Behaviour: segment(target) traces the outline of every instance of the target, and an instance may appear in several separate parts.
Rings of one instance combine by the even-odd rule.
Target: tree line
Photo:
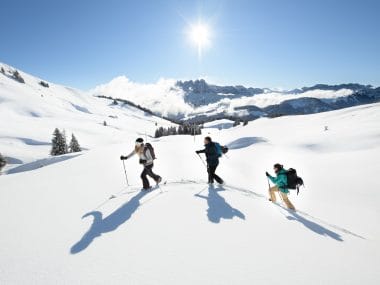
[[[178,135],[200,135],[201,133],[202,126],[185,124],[186,125],[173,126],[167,128],[161,127],[157,128],[155,132],[155,138],[158,138],[163,136]]]

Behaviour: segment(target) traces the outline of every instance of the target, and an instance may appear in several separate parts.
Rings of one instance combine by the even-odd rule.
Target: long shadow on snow
[[[13,168],[7,171],[7,174],[12,174],[29,171],[35,170],[40,168],[64,161],[70,159],[74,158],[81,155],[81,153],[77,153],[79,154],[69,154],[57,156],[55,156],[34,161],[29,163],[23,164]]]
[[[284,214],[288,220],[297,221],[310,230],[320,235],[329,237],[337,241],[343,241],[342,236],[337,233],[328,229],[317,223],[307,219],[303,217],[296,212],[292,210],[286,208],[280,205],[279,205],[282,209],[286,210],[289,215]]]
[[[241,212],[230,205],[226,201],[222,196],[220,196],[218,192],[225,191],[224,187],[219,186],[218,188],[214,188],[214,186],[209,186],[208,191],[208,196],[197,194],[194,196],[201,198],[206,199],[208,205],[207,214],[209,221],[215,223],[219,223],[221,219],[233,219],[235,216],[241,219],[245,220],[245,215]]]
[[[141,191],[127,202],[110,214],[105,219],[100,211],[93,211],[86,214],[82,217],[82,219],[89,216],[93,216],[93,222],[90,228],[77,243],[72,246],[70,251],[72,255],[80,252],[84,250],[93,242],[95,238],[100,237],[102,234],[114,231],[121,225],[130,219],[132,216],[141,205],[140,201],[148,192]]]
[[[276,202],[274,205],[276,205],[285,210],[289,212],[290,216],[286,216],[290,220],[295,220],[303,224],[307,227],[311,229],[315,232],[323,234],[332,237],[336,236],[338,240],[342,239],[340,235],[323,227],[321,224],[325,224],[327,226],[335,229],[349,235],[362,239],[366,239],[365,237],[360,235],[340,226],[330,223],[319,218],[313,216],[303,211],[298,210],[295,212],[286,208]],[[259,199],[263,200],[267,202],[268,198],[267,196],[253,191],[248,189],[241,188],[231,185],[227,185],[224,187],[228,190],[231,190],[243,193],[245,195],[253,196]],[[309,218],[316,221],[316,222],[311,221],[305,218],[305,216]]]

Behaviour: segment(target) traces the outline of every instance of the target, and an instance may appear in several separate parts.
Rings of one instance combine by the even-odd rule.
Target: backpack
[[[293,168],[289,168],[286,173],[287,177],[287,188],[297,190],[297,196],[299,193],[299,187],[303,185],[304,185],[303,179],[302,178],[297,176],[297,171]]]
[[[151,155],[154,161],[156,158],[155,152],[153,146],[149,143],[145,143],[144,148],[144,155],[147,149],[148,150],[149,150]]]
[[[218,157],[222,157],[222,155],[227,153],[228,151],[228,147],[226,146],[222,146],[218,143],[216,142],[214,143]]]

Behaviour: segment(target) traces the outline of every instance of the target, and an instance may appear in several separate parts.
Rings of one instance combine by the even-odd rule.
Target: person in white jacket
[[[149,181],[147,177],[148,176],[149,176],[154,179],[157,185],[162,181],[162,178],[158,175],[153,172],[154,160],[154,158],[153,149],[144,144],[144,140],[142,138],[138,138],[135,143],[135,148],[129,155],[120,157],[121,160],[126,160],[130,158],[136,154],[139,156],[139,163],[143,165],[145,167],[144,168],[141,174],[141,178],[143,183],[143,190],[147,190],[151,189]]]

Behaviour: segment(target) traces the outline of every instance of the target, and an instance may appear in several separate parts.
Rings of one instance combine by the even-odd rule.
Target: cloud
[[[159,79],[156,83],[148,84],[137,83],[131,81],[125,76],[118,76],[110,82],[106,84],[100,85],[95,88],[91,92],[98,95],[110,96],[114,98],[126,99],[142,106],[148,108],[154,112],[157,112],[165,116],[176,116],[186,114],[192,112],[193,108],[184,101],[184,92],[175,86],[176,80],[170,79]]]

